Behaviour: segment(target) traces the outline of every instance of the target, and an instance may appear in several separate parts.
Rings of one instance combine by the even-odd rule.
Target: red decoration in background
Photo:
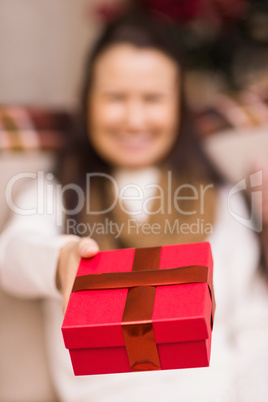
[[[199,18],[207,20],[224,21],[240,19],[244,16],[248,8],[248,4],[247,0],[163,0],[128,0],[112,2],[104,0],[99,4],[90,8],[89,14],[95,16],[99,20],[106,23],[112,20],[122,12],[129,7],[136,5],[147,11],[180,23],[185,22],[185,23]]]
[[[174,21],[186,21],[191,20],[198,16],[202,10],[202,6],[203,0],[132,0],[118,1],[112,3],[104,0],[101,4],[96,5],[94,8],[90,8],[89,14],[94,15],[99,20],[105,23],[109,22],[126,9],[130,6],[135,6],[135,3],[143,9],[150,12],[164,16],[164,17]]]
[[[236,1],[230,0],[206,0],[207,2],[214,11],[220,16],[224,18],[235,19],[243,17],[247,9],[247,1],[245,0],[234,0]]]
[[[159,14],[169,18],[170,19],[176,21],[182,21],[186,22],[195,18],[199,16],[202,11],[202,6],[203,0],[135,0],[142,5],[148,10]]]
[[[97,6],[93,9],[93,15],[99,20],[105,23],[110,21],[117,17],[122,11],[122,6],[120,3],[114,4],[102,2],[104,3]]]
[[[114,1],[108,0],[96,0],[95,4],[90,1],[86,7],[86,16],[91,19],[93,18],[102,23],[108,23],[113,20],[127,9],[132,4],[132,0],[118,0]]]
[[[204,20],[209,20],[213,19],[217,21],[223,20],[221,21],[234,20],[243,18],[248,8],[248,4],[247,0],[170,0],[135,0],[150,11],[158,13],[171,19],[178,22],[186,22],[201,18]]]
[[[229,31],[230,28],[234,28],[235,24],[237,20],[245,18],[248,10],[248,0],[203,0],[204,4],[203,9],[203,19],[208,23],[212,22],[213,24],[217,24],[225,30]]]

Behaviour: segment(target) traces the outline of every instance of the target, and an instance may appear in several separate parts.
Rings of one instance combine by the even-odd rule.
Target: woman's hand
[[[77,236],[69,235],[71,236],[66,236],[67,240],[66,244],[61,248],[59,258],[57,271],[56,278],[56,283],[57,287],[62,294],[63,300],[63,312],[65,313],[74,281],[78,267],[81,257],[85,258],[89,258],[97,254],[99,250],[98,244],[92,239],[88,238],[81,238]]]

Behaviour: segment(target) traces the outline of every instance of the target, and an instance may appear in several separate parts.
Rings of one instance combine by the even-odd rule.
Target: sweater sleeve
[[[266,402],[268,391],[268,294],[264,279],[260,277],[258,270],[260,251],[258,239],[256,233],[242,224],[236,213],[250,221],[250,217],[243,198],[238,196],[228,207],[228,189],[224,188],[221,193],[221,200],[219,204],[219,216],[211,242],[214,259],[214,277],[216,304],[215,332],[219,333],[226,348],[217,348],[212,351],[216,360],[222,350],[229,351],[231,356],[230,372],[232,381],[230,388],[235,401],[249,401]]]
[[[21,297],[34,298],[53,297],[60,298],[60,294],[56,287],[55,280],[59,251],[65,241],[62,231],[62,213],[61,200],[57,199],[54,194],[38,194],[36,186],[32,186],[23,192],[12,206],[13,210],[13,215],[7,227],[0,235],[0,285],[7,292],[15,296]]]

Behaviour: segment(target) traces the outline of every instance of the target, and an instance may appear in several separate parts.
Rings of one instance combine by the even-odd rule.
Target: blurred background
[[[130,0],[38,0],[0,0],[0,47],[1,51],[0,64],[0,104],[10,103],[37,104],[59,107],[72,107],[76,101],[85,52],[105,20],[109,19],[116,9],[130,2]],[[196,86],[201,74],[208,78],[205,84],[218,90],[237,90],[252,87],[261,91],[260,85],[267,86],[268,52],[268,0],[186,0],[133,0],[175,21],[179,27],[176,34],[183,45],[187,58],[188,71],[195,72],[198,77],[191,79]],[[210,92],[205,90],[205,101],[210,103]],[[199,102],[198,97],[191,94],[191,103]]]
[[[97,29],[96,23],[90,19],[88,13],[93,1],[83,0],[0,0],[0,104],[23,104],[40,105],[52,107],[72,107],[76,100],[79,81],[84,54],[89,42],[94,36]]]
[[[5,185],[14,174],[24,171],[51,170],[56,152],[60,147],[69,124],[69,118],[77,103],[86,52],[106,20],[116,13],[118,8],[128,5],[131,0],[0,0],[0,225],[0,232],[9,216],[5,200]],[[178,28],[174,33],[185,49],[187,70],[186,79],[187,96],[206,150],[228,180],[234,183],[244,178],[253,170],[259,160],[266,164],[268,152],[268,0],[134,0],[160,14],[175,20]],[[57,399],[50,379],[44,346],[41,301],[17,300],[0,290],[0,402],[53,402]]]
[[[266,158],[263,149],[267,149],[267,136],[260,141],[252,141],[246,136],[253,132],[262,137],[268,123],[268,0],[85,0],[0,0],[0,105],[38,107],[42,108],[38,122],[28,113],[29,124],[34,125],[39,134],[40,128],[53,129],[49,123],[51,115],[44,117],[48,110],[72,111],[75,106],[78,98],[86,51],[106,21],[120,9],[134,2],[174,21],[177,26],[174,34],[185,50],[187,71],[186,78],[187,97],[198,123],[199,132],[204,138],[216,133],[224,134],[224,142],[221,146],[230,148],[227,133],[244,133],[245,152],[240,152],[236,160],[237,144],[231,147],[231,158],[235,164],[234,168],[228,170],[229,161],[222,160],[221,153],[218,149],[219,138],[206,138],[206,147],[211,156],[231,179],[237,180],[244,175],[243,166],[249,161],[244,158],[249,146],[253,161],[261,155]],[[21,134],[23,127],[19,117],[14,115],[14,109],[1,123],[8,132],[15,125],[19,125]],[[15,139],[2,133],[0,137],[1,147],[11,147],[10,141]],[[19,141],[24,143],[29,136],[25,134]],[[232,141],[237,141],[232,134]],[[53,140],[50,136],[50,146]]]

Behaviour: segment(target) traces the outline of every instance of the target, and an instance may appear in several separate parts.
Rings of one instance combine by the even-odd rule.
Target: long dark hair
[[[72,125],[69,136],[58,158],[54,172],[56,177],[63,185],[74,183],[85,189],[86,174],[95,172],[110,173],[111,168],[95,151],[89,140],[89,129],[87,124],[88,106],[88,99],[93,83],[94,66],[99,56],[108,48],[119,43],[128,43],[140,48],[153,48],[159,50],[172,59],[178,66],[178,72],[180,77],[179,94],[180,100],[178,114],[180,118],[177,139],[168,158],[170,168],[180,173],[210,181],[216,185],[222,184],[225,180],[210,161],[204,151],[194,123],[194,120],[186,104],[184,89],[184,72],[185,56],[178,38],[177,27],[171,22],[152,17],[144,12],[132,12],[119,17],[105,27],[99,39],[89,54],[85,66],[85,71],[79,106]],[[77,200],[73,192],[66,192],[65,205],[70,210],[76,206]],[[267,252],[262,260],[262,268],[268,272],[268,259]],[[267,229],[261,236],[267,239]],[[262,248],[262,258],[265,248],[263,243]],[[79,214],[76,219],[79,221]]]
[[[176,28],[171,22],[157,19],[147,13],[133,12],[125,13],[107,25],[89,55],[86,61],[84,78],[79,108],[74,123],[70,137],[60,155],[58,161],[55,173],[60,182],[64,184],[75,183],[83,187],[85,183],[85,178],[87,173],[97,172],[110,173],[110,166],[96,153],[89,140],[89,130],[87,122],[88,110],[88,100],[94,78],[94,67],[97,59],[105,50],[118,43],[128,43],[139,48],[153,48],[162,52],[170,58],[177,64],[180,81],[178,97],[180,97],[178,116],[180,116],[177,139],[167,161],[171,169],[179,172],[190,173],[202,179],[207,179],[216,184],[223,180],[209,160],[202,148],[201,143],[196,132],[193,120],[185,101],[183,72],[185,59],[178,41]],[[71,207],[71,200],[66,199],[67,206]]]

